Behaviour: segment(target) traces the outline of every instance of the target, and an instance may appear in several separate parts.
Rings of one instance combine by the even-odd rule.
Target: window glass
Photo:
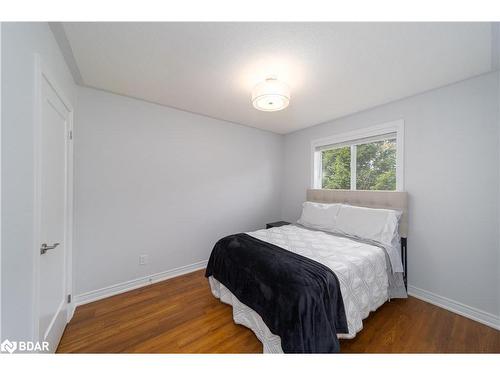
[[[331,189],[350,189],[351,181],[351,147],[349,146],[326,150],[321,152],[322,170],[322,188]]]
[[[356,145],[356,190],[396,190],[396,139],[388,139],[369,143]]]

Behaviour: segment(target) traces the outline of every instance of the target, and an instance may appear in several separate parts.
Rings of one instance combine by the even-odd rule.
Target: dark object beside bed
[[[278,227],[291,224],[290,222],[284,221],[276,221],[278,222],[267,223],[266,225],[266,229],[269,229],[274,227]]]
[[[313,260],[291,252],[243,233],[225,237],[217,242],[212,251],[206,270],[206,277],[212,276],[227,287],[240,301],[258,313],[272,333],[280,336],[282,349],[286,353],[336,353],[340,348],[337,333],[348,333],[347,323],[339,281],[331,269]]]

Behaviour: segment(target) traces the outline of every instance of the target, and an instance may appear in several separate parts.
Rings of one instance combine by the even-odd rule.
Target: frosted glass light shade
[[[273,78],[269,78],[255,86],[252,93],[252,103],[255,108],[262,111],[278,111],[284,109],[289,105],[290,97],[290,88],[285,83]]]

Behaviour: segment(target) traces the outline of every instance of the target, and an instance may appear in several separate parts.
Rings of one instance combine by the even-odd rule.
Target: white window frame
[[[322,164],[321,151],[317,151],[317,148],[332,145],[348,142],[354,142],[366,138],[380,136],[392,133],[396,133],[396,191],[404,191],[404,119],[393,121],[361,129],[344,133],[340,133],[329,137],[313,140],[311,143],[311,187],[315,189],[321,189],[321,180]],[[353,149],[356,145],[351,145],[351,171],[356,169],[356,154]],[[351,186],[350,190],[356,190],[355,174],[351,173]]]

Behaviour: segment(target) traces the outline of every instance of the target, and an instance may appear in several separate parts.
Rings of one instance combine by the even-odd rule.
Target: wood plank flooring
[[[67,327],[58,348],[59,353],[262,353],[262,345],[250,330],[233,322],[232,308],[212,296],[203,270],[189,274],[78,307],[72,320]],[[500,331],[488,327],[417,299],[411,297],[406,300],[393,300],[385,304],[364,321],[364,328],[353,340],[341,340],[341,352],[346,353],[478,353],[483,352],[500,353]]]

